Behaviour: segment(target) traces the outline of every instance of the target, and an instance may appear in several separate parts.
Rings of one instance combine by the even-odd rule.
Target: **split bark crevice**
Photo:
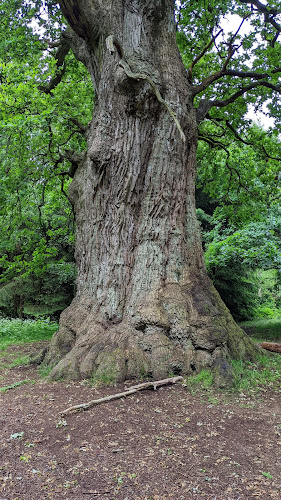
[[[238,358],[253,357],[256,349],[234,322],[207,276],[195,208],[195,192],[197,128],[192,89],[176,45],[172,0],[161,1],[157,11],[155,3],[138,0],[131,2],[116,2],[109,15],[101,18],[97,36],[96,19],[91,18],[92,9],[102,9],[99,0],[75,0],[76,12],[69,12],[67,17],[86,50],[85,62],[97,87],[94,118],[87,132],[88,149],[85,157],[76,170],[70,190],[70,197],[74,206],[77,226],[76,259],[78,267],[77,296],[61,316],[59,332],[53,338],[44,363],[55,364],[52,377],[85,378],[107,375],[118,381],[148,375],[156,379],[168,377],[170,373],[183,376],[208,366],[215,372],[218,386],[231,380],[230,355]],[[123,45],[109,51],[106,41],[111,35]],[[120,63],[120,59],[128,64],[130,71]],[[64,10],[71,7],[64,1]],[[83,39],[80,33],[82,24],[84,31]]]

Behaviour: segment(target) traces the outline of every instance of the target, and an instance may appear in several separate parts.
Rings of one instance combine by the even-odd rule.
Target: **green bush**
[[[259,318],[269,318],[274,319],[272,318],[278,317],[278,311],[275,309],[265,306],[259,306],[256,310],[256,317]]]

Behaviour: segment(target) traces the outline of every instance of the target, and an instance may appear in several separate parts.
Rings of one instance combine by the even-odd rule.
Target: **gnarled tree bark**
[[[59,331],[55,334],[44,362],[55,364],[52,377],[86,378],[107,373],[119,380],[143,376],[163,378],[171,374],[188,374],[210,366],[219,380],[229,380],[230,372],[229,357],[242,358],[254,356],[255,349],[249,339],[237,326],[215,290],[206,272],[195,209],[194,190],[196,167],[197,125],[193,99],[194,94],[176,44],[173,0],[121,0],[113,2],[105,0],[61,0],[61,7],[73,30],[68,36],[73,52],[89,69],[95,88],[96,96],[94,117],[87,133],[88,147],[87,153],[76,171],[70,190],[70,196],[75,210],[77,225],[76,259],[78,266],[77,297],[61,316]]]

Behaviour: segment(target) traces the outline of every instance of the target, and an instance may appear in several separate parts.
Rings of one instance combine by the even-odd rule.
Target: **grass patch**
[[[240,323],[240,325],[246,332],[251,337],[258,342],[265,341],[281,341],[281,318],[276,318],[269,320],[256,320],[244,322]]]
[[[234,375],[234,383],[233,390],[246,392],[254,389],[259,390],[263,388],[281,388],[280,355],[275,355],[261,354],[255,363],[246,362],[233,360],[232,363]]]
[[[27,380],[21,380],[23,381],[16,382],[8,386],[6,386],[0,387],[0,392],[4,393],[7,392],[7,391],[15,388],[25,384],[31,383],[33,382],[29,379],[25,379]]]
[[[116,385],[117,377],[115,372],[110,370],[104,370],[104,371],[94,375],[94,376],[90,378],[90,384],[94,386],[112,386]]]
[[[0,321],[0,349],[4,350],[8,345],[36,342],[43,340],[49,340],[58,328],[58,323],[44,320],[31,320],[9,319],[2,319]]]
[[[25,355],[21,356],[20,356],[14,359],[10,362],[0,363],[0,369],[8,369],[21,366],[25,366],[30,364],[30,360],[29,356]],[[8,357],[11,359],[12,359],[12,355]],[[0,355],[0,359],[1,361],[1,357]]]
[[[183,386],[188,388],[187,389],[192,393],[196,393],[198,390],[202,390],[207,391],[211,389],[213,385],[213,375],[211,371],[204,368],[201,372],[196,375],[188,377],[183,384]]]
[[[20,356],[12,361],[12,362],[6,367],[11,368],[19,366],[25,366],[30,364],[30,360],[29,356],[25,355],[24,356]]]
[[[38,368],[38,372],[41,378],[47,378],[52,370],[53,366],[47,365],[40,365]]]

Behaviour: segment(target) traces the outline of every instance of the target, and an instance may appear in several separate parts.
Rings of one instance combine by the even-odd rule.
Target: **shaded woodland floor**
[[[229,394],[218,392],[199,392],[192,394],[180,384],[141,392],[130,397],[97,406],[88,411],[60,418],[59,413],[68,407],[123,390],[124,386],[96,388],[84,382],[49,382],[41,377],[36,367],[21,365],[12,367],[13,360],[31,353],[38,345],[29,344],[18,346],[12,346],[0,353],[0,489],[0,500],[15,500],[62,499],[75,500],[110,499],[127,500],[204,499],[208,500],[269,499],[281,499],[281,387],[250,394]]]

